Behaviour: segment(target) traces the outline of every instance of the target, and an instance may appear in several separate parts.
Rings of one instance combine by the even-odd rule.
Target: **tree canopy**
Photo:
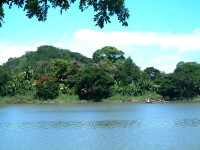
[[[28,18],[36,17],[39,21],[46,21],[49,8],[59,8],[61,14],[69,9],[71,5],[75,3],[76,0],[1,0],[0,3],[0,26],[1,28],[3,21],[4,16],[5,18],[4,10],[3,6],[8,5],[10,9],[14,5],[15,5],[19,8],[23,8],[23,11],[25,11]],[[122,23],[122,26],[128,26],[128,22],[127,21],[129,17],[129,12],[127,8],[126,9],[124,0],[80,0],[79,4],[79,8],[82,12],[90,7],[94,9],[95,14],[93,19],[96,24],[96,26],[98,26],[103,29],[105,23],[111,23],[110,18],[114,15],[116,15],[120,23]]]
[[[115,63],[117,60],[122,61],[124,61],[125,60],[124,53],[123,51],[117,49],[117,48],[110,46],[106,46],[98,50],[93,53],[93,58],[94,62],[98,62],[102,60],[106,61],[110,61],[111,63]]]
[[[153,67],[148,67],[143,71],[152,79],[156,79],[157,77],[161,76],[161,72],[157,69]]]
[[[103,98],[106,98],[110,96],[111,94],[110,88],[113,84],[114,86],[114,79],[106,72],[103,69],[95,67],[96,66],[87,66],[82,72],[80,75],[78,85],[77,83],[76,92],[80,99],[92,100],[99,101]]]
[[[160,81],[158,91],[159,95],[160,93],[163,97],[167,97],[170,99],[190,99],[200,94],[200,64],[199,64],[195,62],[189,62],[183,63],[185,62],[179,62],[177,65],[177,66],[173,73],[165,76],[164,78],[160,78]]]
[[[141,70],[130,57],[126,58],[124,56],[124,52],[114,47],[107,46],[97,50],[93,53],[93,59],[90,59],[78,53],[74,53],[67,50],[56,48],[52,46],[40,46],[36,52],[26,52],[23,56],[16,58],[11,58],[4,64],[0,68],[0,97],[23,95],[27,94],[29,96],[45,100],[48,99],[54,99],[59,96],[68,95],[73,95],[78,96],[80,100],[87,100],[100,101],[111,96],[116,96],[120,95],[125,96],[150,96],[154,94],[160,94],[155,98],[159,99],[162,98],[166,100],[189,100],[198,97],[200,94],[200,64],[195,62],[179,62],[176,67],[173,73],[166,74],[153,67],[148,67],[144,70]]]

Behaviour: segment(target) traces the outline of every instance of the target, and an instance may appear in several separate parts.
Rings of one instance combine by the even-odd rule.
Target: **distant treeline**
[[[41,46],[34,52],[27,51],[23,56],[16,58],[11,58],[0,67],[0,97],[22,95],[26,93],[34,93],[33,95],[35,99],[43,99],[41,100],[53,99],[62,94],[73,95],[78,95],[80,99],[89,100],[100,101],[105,98],[115,95],[130,96],[135,96],[144,95],[148,93],[156,93],[162,96],[166,100],[188,100],[200,95],[200,64],[193,62],[179,62],[176,67],[173,73],[167,74],[153,67],[149,67],[142,71],[133,61],[130,57],[126,58],[125,59],[124,52],[115,48],[116,47],[107,46],[97,50],[93,54],[92,59],[86,57],[79,53],[75,53],[65,49],[61,49],[51,46]]]

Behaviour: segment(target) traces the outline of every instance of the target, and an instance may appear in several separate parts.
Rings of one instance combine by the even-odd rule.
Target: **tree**
[[[24,11],[26,11],[26,15],[29,19],[35,16],[38,20],[39,21],[43,21],[47,20],[47,14],[50,7],[55,8],[60,8],[61,15],[63,11],[67,11],[70,7],[77,0],[1,0],[0,3],[0,27],[2,26],[4,15],[5,17],[3,6],[8,5],[10,9],[14,5],[15,5],[19,8],[23,8]],[[129,17],[129,13],[128,9],[125,7],[125,3],[124,0],[80,0],[79,4],[79,8],[82,12],[88,8],[93,7],[95,13],[94,18],[94,22],[96,22],[96,26],[98,26],[103,29],[105,23],[110,23],[110,17],[114,15],[117,15],[119,22],[124,26],[128,26],[128,25],[127,21]]]
[[[153,67],[148,67],[143,71],[153,80],[161,76],[161,72],[157,69]]]
[[[9,72],[11,76],[16,74],[20,73],[20,69],[18,67],[20,63],[20,60],[19,59],[15,57],[16,58],[9,58],[7,62],[4,64],[3,65],[4,68],[9,71]]]
[[[44,75],[45,76],[43,76],[38,80],[36,82],[36,96],[37,98],[46,100],[48,99],[52,99],[56,98],[59,94],[59,87],[60,89],[58,82],[57,84],[57,79],[53,77]]]
[[[0,66],[0,95],[4,95],[2,94],[6,91],[3,89],[4,84],[11,78],[8,72],[4,67]]]
[[[58,60],[53,60],[52,63],[51,68],[51,72],[52,76],[53,76],[59,79],[60,81],[66,79],[68,75],[68,70],[70,63],[66,60],[56,59]]]
[[[158,91],[156,91],[164,97],[164,98],[168,97],[170,99],[188,99],[188,100],[198,95],[200,95],[200,64],[198,64],[195,62],[189,62],[185,63],[183,62],[179,62],[177,65],[177,66],[173,73],[165,76],[156,81],[159,82]]]
[[[34,79],[39,79],[42,75],[49,74],[50,74],[51,70],[50,72],[51,68],[50,70],[51,65],[48,61],[40,60],[42,61],[37,61],[33,67],[34,73]]]
[[[133,61],[130,57],[128,57],[120,68],[116,73],[115,75],[115,79],[117,82],[117,83],[121,82],[119,83],[124,86],[125,85],[127,85],[133,82],[136,82],[140,77],[141,73],[140,69]]]
[[[21,94],[22,95],[28,92],[28,91],[32,91],[34,88],[34,81],[32,80],[26,80],[22,74],[20,73],[21,74],[17,74],[13,76],[10,80],[5,83],[4,84],[2,88],[3,90],[3,95],[13,96],[19,94],[19,95]]]
[[[30,80],[33,76],[33,71],[29,68],[31,67],[26,67],[24,71],[25,72],[20,73],[22,74],[20,75],[24,77],[24,80]]]
[[[176,85],[173,79],[173,75],[172,77],[173,74],[171,74],[164,76],[165,77],[159,79],[160,81],[159,80],[159,85],[157,91],[158,95],[159,94],[166,100],[178,99],[180,94],[179,95],[179,90]]]
[[[114,81],[112,77],[106,72],[103,69],[94,67],[95,66],[87,66],[82,72],[80,75],[78,85],[77,83],[76,89],[76,93],[79,97],[80,99],[91,100],[100,101],[101,99],[109,97],[111,94],[110,86],[114,85]]]
[[[122,67],[122,71],[127,74],[127,77],[128,75],[131,79],[132,80],[136,80],[134,81],[138,80],[141,74],[140,68],[135,64],[131,58],[132,57],[128,57],[125,61]]]
[[[65,84],[71,89],[75,87],[76,87],[78,80],[78,76],[79,78],[80,73],[84,67],[84,65],[79,62],[75,60],[71,61],[71,62],[68,69],[68,75],[66,79],[64,81]]]
[[[199,64],[195,62],[189,62],[185,63],[183,62],[179,62],[173,74],[174,81],[179,89],[179,95],[180,97],[189,99],[200,94],[200,64]]]
[[[2,85],[7,81],[8,81],[10,77],[8,72],[4,67],[0,66],[0,87]]]
[[[98,50],[93,53],[93,60],[94,62],[98,62],[102,60],[107,61],[111,63],[116,63],[117,61],[121,61],[123,62],[125,60],[124,53],[123,51],[117,49],[117,48],[109,46],[107,46],[103,47],[104,48]]]

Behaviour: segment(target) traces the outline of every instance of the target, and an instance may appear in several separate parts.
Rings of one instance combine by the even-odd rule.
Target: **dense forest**
[[[22,56],[18,58],[10,58],[7,62],[0,66],[0,97],[15,97],[21,95],[26,95],[30,96],[34,99],[39,99],[44,101],[50,99],[54,99],[61,95],[77,95],[80,100],[99,101],[116,95],[125,96],[135,96],[148,95],[151,99],[151,95],[159,95],[162,99],[169,100],[190,100],[200,95],[200,64],[193,62],[179,62],[176,67],[173,73],[167,74],[153,67],[149,67],[143,70],[141,70],[139,66],[136,65],[130,57],[126,58],[125,59],[124,52],[114,47],[108,46],[99,49],[94,52],[92,58],[88,58],[79,53],[75,53],[68,50],[45,45],[40,47],[34,52],[28,51]]]

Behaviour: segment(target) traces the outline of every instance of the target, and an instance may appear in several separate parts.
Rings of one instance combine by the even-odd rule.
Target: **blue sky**
[[[105,46],[113,46],[125,52],[126,57],[130,56],[137,65],[143,69],[152,66],[160,70],[168,73],[173,71],[179,61],[195,61],[200,63],[200,8],[199,10],[200,0],[125,0],[125,3],[130,12],[129,25],[128,27],[122,27],[115,17],[111,18],[112,23],[107,25],[102,29],[96,27],[93,21],[93,10],[89,9],[82,13],[78,8],[78,3],[71,6],[69,10],[61,15],[60,14],[58,9],[49,9],[48,18],[46,22],[38,22],[36,18],[28,19],[23,10],[16,7],[9,9],[5,5],[5,15],[3,27],[0,30],[0,64],[5,63],[9,57],[18,57],[22,55],[27,51],[36,51],[38,46],[43,45],[52,45],[61,48],[68,49],[72,51],[79,52],[84,55],[90,57],[92,56],[93,52]]]

